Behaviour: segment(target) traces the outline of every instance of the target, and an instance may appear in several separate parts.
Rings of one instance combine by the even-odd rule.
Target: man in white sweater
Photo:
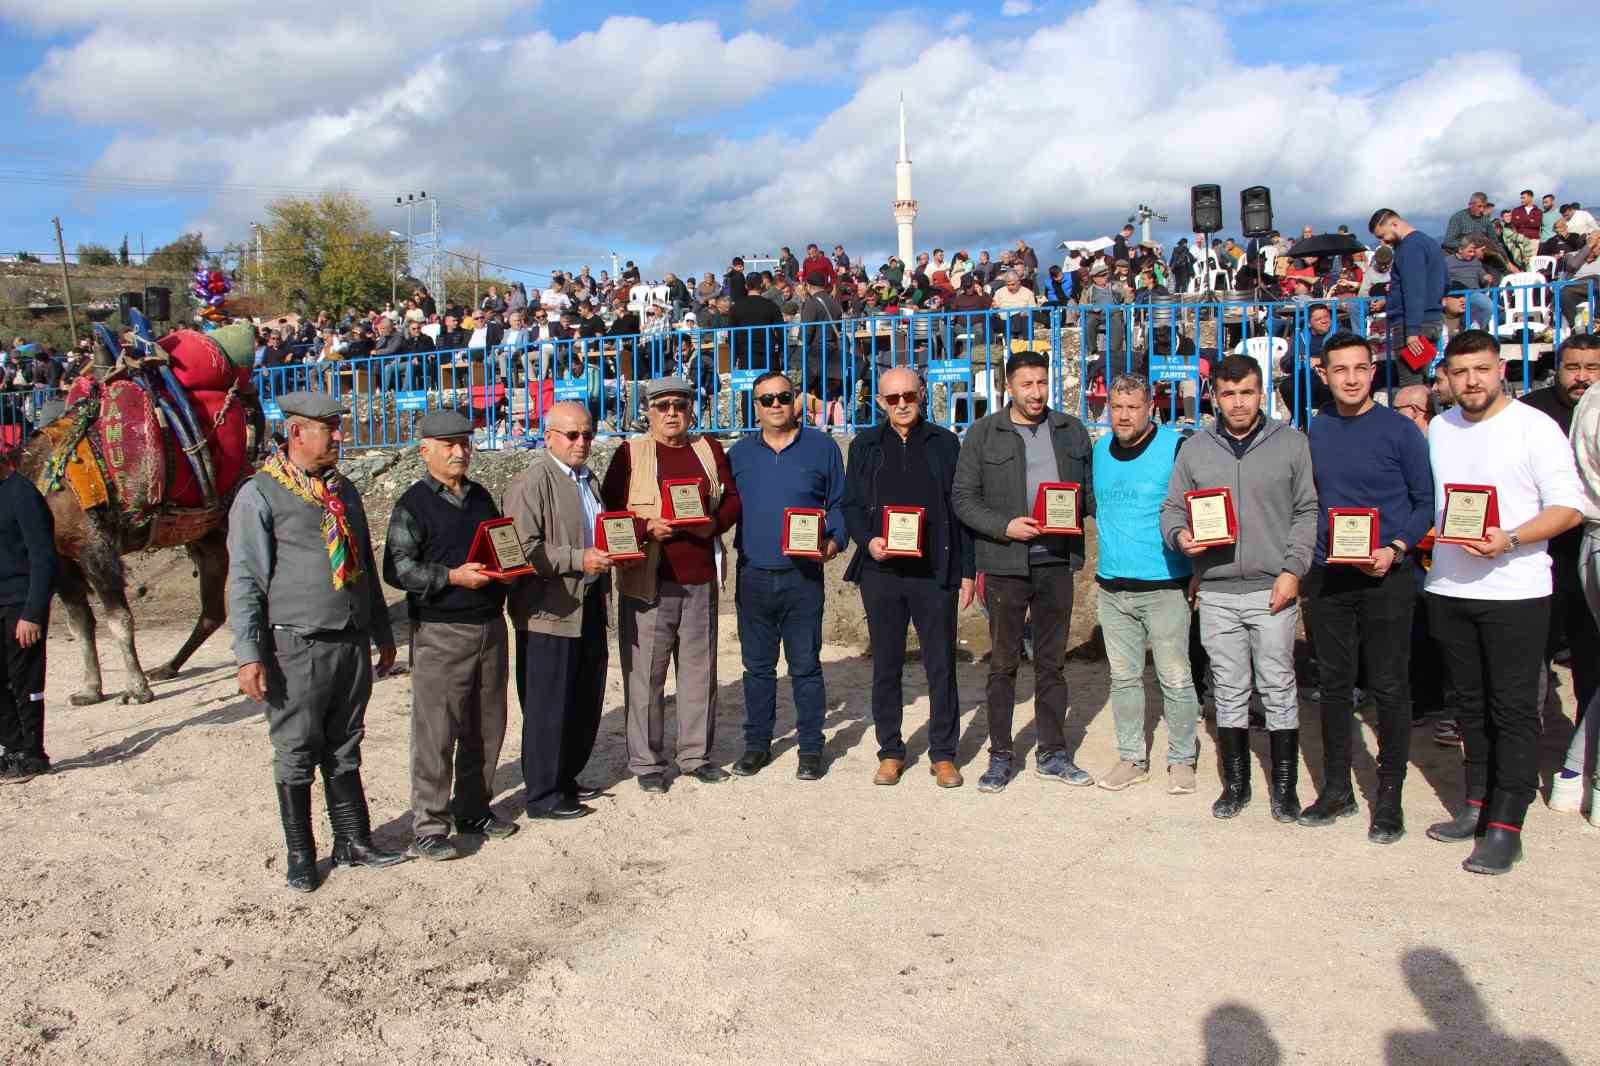
[[[1520,838],[1525,811],[1536,794],[1541,681],[1552,582],[1546,541],[1580,523],[1584,498],[1569,444],[1554,421],[1505,394],[1498,339],[1483,330],[1467,330],[1450,339],[1442,371],[1448,377],[1458,405],[1432,421],[1428,434],[1435,485],[1435,527],[1443,537],[1452,532],[1446,516],[1454,486],[1488,486],[1494,489],[1481,539],[1463,543],[1438,542],[1425,588],[1430,623],[1455,694],[1465,762],[1465,809],[1453,819],[1430,826],[1428,836],[1444,842],[1477,841],[1464,867],[1473,873],[1504,874],[1521,856]]]

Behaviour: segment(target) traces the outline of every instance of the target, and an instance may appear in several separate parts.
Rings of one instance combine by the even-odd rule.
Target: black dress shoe
[[[733,774],[740,776],[752,776],[758,773],[770,763],[772,758],[769,750],[753,749],[744,752],[741,756],[731,767]]]
[[[820,780],[824,776],[823,760],[821,754],[803,754],[799,756],[796,774],[797,780],[812,781]]]
[[[642,791],[653,794],[665,794],[668,790],[668,785],[663,773],[657,772],[639,776],[638,783]]]
[[[519,828],[515,823],[501,818],[490,812],[476,817],[457,819],[457,831],[463,834],[478,835],[493,839],[504,839],[516,833]]]
[[[409,848],[407,854],[412,857],[433,861],[447,861],[460,858],[462,853],[445,835],[429,835],[415,839]]]
[[[594,812],[593,808],[577,802],[563,799],[550,808],[530,808],[527,812],[528,819],[561,820],[572,820],[588,816]]]
[[[703,783],[712,784],[724,782],[732,776],[726,771],[714,765],[707,763],[690,772],[689,775]]]
[[[576,801],[586,801],[598,798],[606,794],[603,788],[578,783],[573,794]]]

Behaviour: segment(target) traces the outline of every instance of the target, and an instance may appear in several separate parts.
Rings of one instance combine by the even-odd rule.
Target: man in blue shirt
[[[1145,726],[1144,666],[1146,646],[1150,649],[1161,690],[1168,737],[1167,768],[1169,794],[1181,795],[1195,792],[1196,728],[1199,709],[1189,662],[1190,607],[1186,591],[1193,568],[1186,556],[1161,541],[1160,513],[1182,436],[1152,421],[1152,399],[1148,382],[1137,375],[1120,375],[1111,384],[1108,399],[1112,433],[1098,440],[1092,453],[1099,549],[1096,579],[1099,586],[1098,611],[1111,676],[1110,697],[1120,758],[1116,767],[1098,779],[1099,787],[1115,792],[1149,779]]]
[[[773,370],[759,377],[751,388],[761,432],[744,438],[728,450],[729,466],[746,510],[737,530],[737,620],[744,670],[745,752],[732,768],[738,776],[754,775],[769,763],[776,715],[776,669],[780,640],[788,664],[795,706],[799,755],[797,778],[817,781],[822,775],[823,726],[826,696],[820,657],[824,562],[834,557],[847,540],[841,508],[844,487],[844,464],[838,447],[829,436],[798,423],[795,388],[783,371]],[[786,508],[824,509],[820,559],[784,554],[783,545]]]
[[[1386,385],[1393,387],[1422,382],[1427,360],[1424,355],[1425,341],[1437,347],[1442,319],[1442,297],[1448,286],[1447,266],[1439,244],[1417,230],[1391,209],[1383,208],[1374,213],[1369,222],[1369,231],[1380,240],[1395,247],[1386,305],[1391,373]]]
[[[1408,553],[1425,536],[1433,521],[1433,481],[1426,439],[1407,416],[1373,402],[1372,384],[1376,368],[1367,339],[1342,331],[1327,339],[1320,373],[1334,399],[1311,421],[1308,434],[1319,507],[1317,541],[1306,589],[1307,622],[1317,651],[1321,689],[1321,723],[1325,772],[1321,795],[1300,814],[1299,825],[1326,826],[1357,811],[1351,776],[1353,706],[1351,700],[1358,660],[1364,658],[1378,711],[1378,787],[1368,835],[1372,843],[1391,844],[1404,834],[1401,791],[1408,763],[1412,723],[1409,664],[1415,584]],[[1363,555],[1362,563],[1330,562],[1329,507],[1377,510],[1377,548]]]

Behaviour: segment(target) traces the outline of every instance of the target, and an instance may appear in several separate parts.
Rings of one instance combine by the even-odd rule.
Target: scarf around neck
[[[332,586],[335,590],[344,588],[357,580],[361,572],[359,559],[352,547],[352,537],[345,505],[338,493],[344,482],[343,476],[334,468],[319,477],[308,474],[289,460],[285,451],[279,448],[263,463],[261,470],[298,498],[321,511],[321,531],[330,561]]]

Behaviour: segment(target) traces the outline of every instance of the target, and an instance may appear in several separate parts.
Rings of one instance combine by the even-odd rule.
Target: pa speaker
[[[121,318],[124,324],[130,322],[130,310],[137,310],[142,312],[144,308],[144,295],[138,291],[119,293],[119,307]]]
[[[154,286],[145,288],[143,295],[143,310],[147,317],[154,321],[167,322],[171,320],[171,289],[163,286]]]
[[[1264,237],[1272,231],[1272,213],[1269,188],[1262,186],[1257,186],[1240,190],[1240,209],[1242,230],[1245,236],[1255,238]]]
[[[1195,185],[1191,190],[1191,217],[1193,231],[1201,233],[1214,233],[1223,229],[1221,190],[1219,184]]]

